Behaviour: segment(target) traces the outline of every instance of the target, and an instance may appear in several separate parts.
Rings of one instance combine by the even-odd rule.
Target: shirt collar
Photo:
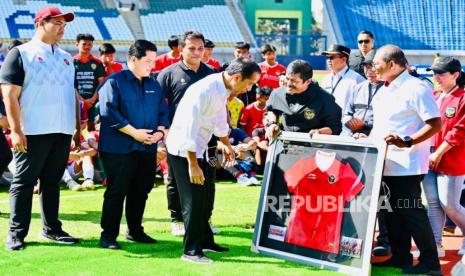
[[[206,66],[204,62],[201,62],[199,68],[197,72],[194,71],[188,67],[186,65],[183,61],[182,59],[179,61],[178,62],[180,67],[185,71],[191,71],[197,74],[201,72],[207,68],[207,64]]]
[[[338,77],[340,78],[344,76],[346,74],[348,67],[346,64],[345,67],[337,73],[335,75],[333,72],[333,75]]]
[[[131,81],[135,80],[139,82],[139,80],[133,73],[133,72],[128,69],[126,70],[124,70],[125,75],[128,80]],[[143,82],[148,78],[150,77],[143,77],[142,79],[142,83]]]
[[[55,51],[57,46],[56,44],[48,44],[44,42],[39,38],[36,36],[34,36],[31,40],[32,43],[37,46],[51,53],[54,53],[54,49]]]
[[[404,70],[401,74],[396,77],[392,82],[388,83],[388,87],[394,89],[401,86],[404,81],[409,77],[410,77],[410,75],[407,70]]]
[[[76,54],[73,58],[80,61],[80,62],[85,64],[93,60],[98,61],[96,62],[100,62],[100,60],[95,57],[91,54],[88,58],[87,61],[83,62],[82,60],[82,56],[80,54]]]

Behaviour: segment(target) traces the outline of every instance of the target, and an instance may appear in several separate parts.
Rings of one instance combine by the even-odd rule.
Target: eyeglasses
[[[358,40],[358,44],[364,44],[362,43],[368,44],[372,41],[368,39],[365,40]]]
[[[331,56],[327,56],[328,59],[331,60],[338,58],[340,58],[342,57],[338,55],[335,55]]]

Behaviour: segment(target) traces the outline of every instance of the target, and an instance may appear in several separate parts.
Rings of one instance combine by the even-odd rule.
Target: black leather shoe
[[[381,244],[377,246],[373,249],[373,255],[376,256],[387,256],[391,254],[391,250],[389,245],[383,244]]]
[[[372,266],[381,267],[393,267],[402,268],[413,265],[412,264],[412,261],[400,261],[395,259],[391,257],[387,260],[382,262],[371,262]]]
[[[427,275],[441,276],[443,275],[440,268],[432,268],[421,263],[416,264],[418,265],[414,265],[406,267],[403,268],[403,273],[406,274],[410,274],[414,275],[418,274]]]
[[[100,246],[103,248],[117,250],[117,249],[121,249],[120,245],[115,241],[117,240],[110,240],[105,238],[101,238],[100,241]]]
[[[7,251],[16,251],[23,250],[24,248],[24,241],[18,238],[9,237],[7,238],[6,247]]]
[[[126,235],[126,239],[129,241],[139,242],[140,243],[153,244],[157,243],[157,240],[147,235],[146,233],[142,232],[143,233],[135,234],[127,233]]]
[[[219,244],[214,243],[213,245],[207,246],[203,248],[203,252],[208,252],[221,253],[228,252],[231,250],[228,248],[224,247],[217,245]]]

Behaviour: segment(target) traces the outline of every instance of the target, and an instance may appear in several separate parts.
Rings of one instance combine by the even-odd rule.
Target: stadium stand
[[[78,33],[86,32],[93,34],[96,40],[109,40],[116,41],[121,40],[130,41],[134,39],[132,34],[122,17],[116,9],[106,9],[102,7],[99,1],[79,1],[75,0],[51,1],[25,1],[26,4],[15,4],[10,0],[2,0],[0,12],[0,37],[5,38],[20,38],[27,39],[32,37],[34,28],[33,21],[34,16],[37,10],[46,6],[54,5],[66,12],[71,11],[75,13],[76,17],[75,21],[67,27],[64,37],[65,40],[74,40]]]
[[[338,37],[339,42],[353,48],[357,48],[356,41],[357,34],[362,30],[370,30],[374,33],[377,45],[394,43],[405,49],[438,50],[462,50],[465,43],[465,4],[463,0],[424,0],[420,1],[414,0],[390,0],[386,1],[366,0],[324,0],[324,4],[328,11],[333,29],[340,33]]]
[[[168,36],[175,34],[180,34],[187,30],[197,30],[201,32],[218,46],[232,46],[236,42],[245,40],[228,6],[221,0],[198,0],[194,1],[172,0],[150,0],[150,10],[141,10],[141,20],[145,35],[147,39],[155,41],[165,41]]]

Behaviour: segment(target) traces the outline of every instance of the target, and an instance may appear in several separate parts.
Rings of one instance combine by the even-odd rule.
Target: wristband
[[[162,138],[166,137],[165,136],[165,135],[164,131],[160,130],[156,130],[154,133],[154,134],[157,133],[161,133],[162,135],[161,139]]]

